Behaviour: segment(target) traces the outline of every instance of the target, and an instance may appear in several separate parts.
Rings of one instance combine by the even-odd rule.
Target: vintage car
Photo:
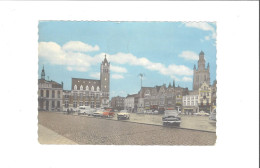
[[[115,113],[114,112],[112,109],[105,109],[103,112],[102,117],[109,118],[109,117],[113,117]]]
[[[216,121],[216,109],[213,109],[209,116],[209,119],[215,121]]]
[[[86,111],[86,115],[91,116],[95,113],[94,112],[98,111],[95,109],[90,109]]]
[[[162,121],[164,126],[167,125],[171,125],[180,126],[181,122],[181,118],[177,116],[179,115],[178,114],[177,110],[173,110],[169,109],[171,110],[165,110],[165,113],[163,117],[162,116]]]
[[[130,119],[130,115],[127,110],[122,110],[118,113],[117,114],[117,118],[118,120],[125,119]]]
[[[78,112],[78,116],[79,115],[85,114],[84,115],[88,113],[86,112],[90,110],[90,106],[79,106]]]
[[[92,114],[92,116],[97,117],[102,117],[103,115],[103,111],[99,110],[98,110]]]
[[[197,113],[194,113],[194,115],[201,116],[209,116],[209,113],[203,112],[205,111],[201,111]]]

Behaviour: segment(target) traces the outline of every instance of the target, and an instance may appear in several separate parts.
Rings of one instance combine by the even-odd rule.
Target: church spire
[[[45,81],[45,77],[44,64],[43,67],[41,74],[41,79],[44,79]]]
[[[106,55],[105,53],[105,57],[103,62],[106,63],[108,63],[106,56]]]

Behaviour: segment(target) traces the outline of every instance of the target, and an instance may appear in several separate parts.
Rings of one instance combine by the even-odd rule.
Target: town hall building
[[[76,108],[79,106],[90,106],[91,108],[95,108],[108,107],[109,105],[110,82],[110,62],[107,61],[106,54],[105,57],[100,66],[100,80],[88,79],[76,78],[72,78],[71,92],[70,107]]]

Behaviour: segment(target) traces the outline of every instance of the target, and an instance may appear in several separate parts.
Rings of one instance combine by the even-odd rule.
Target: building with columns
[[[201,86],[204,83],[202,82],[206,82],[209,86],[210,84],[210,71],[209,62],[206,69],[205,66],[204,52],[202,50],[199,54],[198,67],[197,69],[195,64],[194,66],[193,73],[193,90],[198,90]]]

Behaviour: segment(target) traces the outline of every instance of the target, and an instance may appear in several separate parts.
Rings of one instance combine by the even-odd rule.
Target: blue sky
[[[71,90],[71,78],[76,78],[99,79],[99,74],[100,64],[106,54],[108,59],[111,63],[111,69],[110,96],[125,96],[129,94],[137,93],[140,89],[140,78],[137,74],[144,73],[143,86],[148,86],[152,87],[156,85],[168,84],[174,80],[176,84],[182,87],[187,87],[192,90],[193,68],[195,63],[197,67],[198,56],[201,50],[205,53],[206,64],[210,63],[210,70],[211,84],[216,78],[216,24],[211,22],[103,22],[59,21],[41,21],[39,24],[39,59],[38,66],[39,64],[38,77],[40,78],[41,71],[44,64],[46,79],[53,80],[60,83],[63,82],[65,90]]]

